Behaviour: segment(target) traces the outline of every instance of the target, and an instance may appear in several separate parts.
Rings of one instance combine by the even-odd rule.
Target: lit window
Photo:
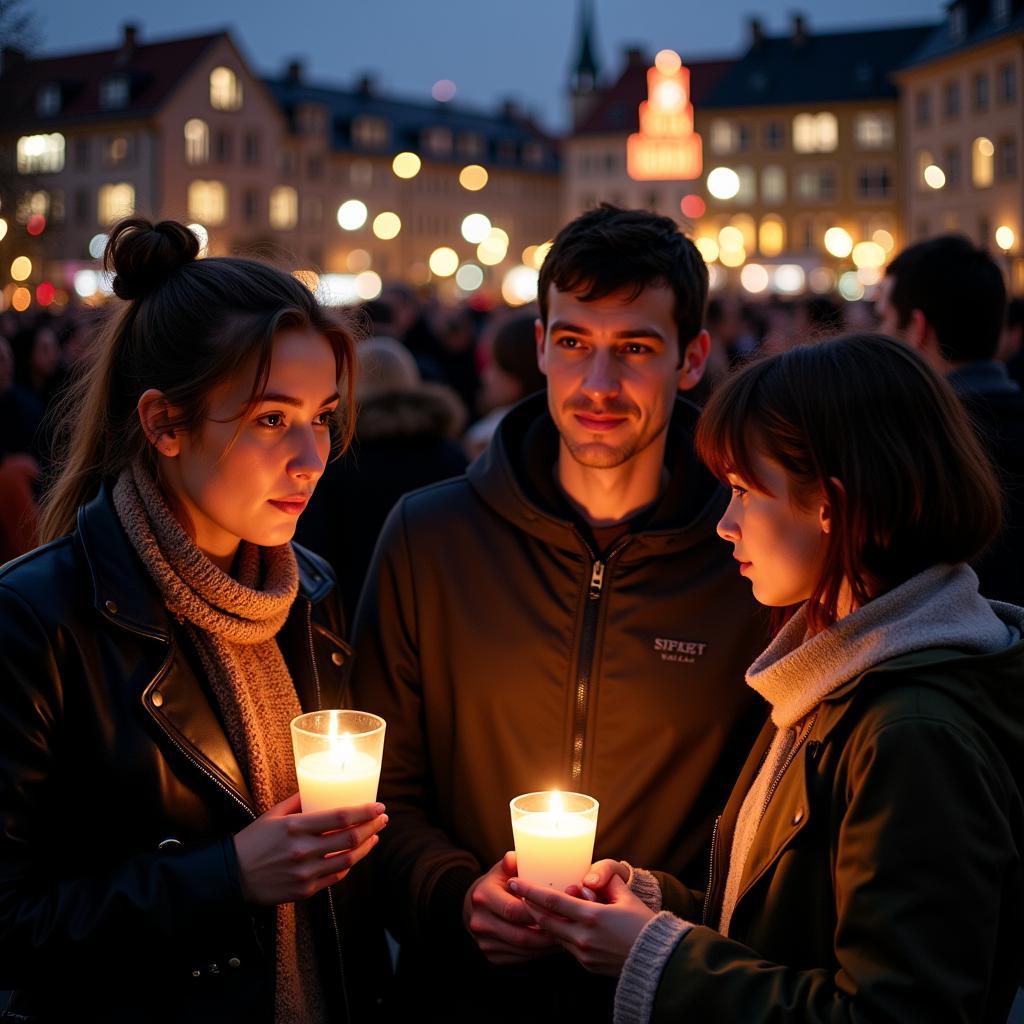
[[[269,219],[272,227],[279,230],[290,230],[296,226],[298,219],[298,198],[296,190],[289,186],[278,186],[271,190],[269,201]]]
[[[424,148],[429,152],[438,156],[445,156],[450,154],[452,149],[452,133],[447,127],[439,126],[432,126],[425,130],[423,137]]]
[[[16,147],[18,172],[22,174],[37,173],[54,173],[63,170],[65,159],[65,137],[59,133],[25,136],[18,139]]]
[[[382,118],[367,116],[359,116],[352,121],[352,139],[359,146],[363,148],[384,148],[390,143],[390,132],[389,123]]]
[[[227,219],[227,192],[223,182],[197,180],[190,183],[188,190],[188,213],[191,220],[199,222],[207,226],[218,226]]]
[[[892,114],[888,112],[865,112],[857,115],[855,121],[854,128],[855,142],[860,149],[875,149],[890,148],[894,141],[894,119]]]
[[[193,118],[186,122],[184,127],[185,153],[186,162],[190,165],[200,165],[206,163],[209,158],[209,144],[210,136],[208,124],[201,119]]]
[[[793,144],[796,151],[801,153],[832,152],[838,147],[838,125],[835,115],[825,112],[817,114],[802,113],[795,116],[793,120]]]
[[[762,219],[759,229],[758,240],[758,247],[762,256],[773,257],[780,255],[785,247],[785,229],[783,220],[776,215],[768,215]]]
[[[18,201],[16,211],[16,220],[23,225],[32,215],[39,215],[48,218],[50,213],[50,194],[44,190],[23,193]]]
[[[224,66],[218,66],[211,71],[209,81],[211,106],[216,110],[233,111],[241,108],[243,99],[243,92],[242,85],[234,71]]]
[[[747,203],[753,202],[756,197],[756,174],[754,169],[748,166],[742,166],[734,168],[739,179],[739,190],[734,198],[734,201]]]
[[[836,177],[834,169],[827,168],[801,170],[797,174],[795,180],[795,193],[798,199],[814,201],[831,201],[835,195]]]
[[[990,139],[983,137],[979,137],[972,142],[971,159],[971,174],[974,187],[979,188],[985,188],[991,186],[994,178],[994,146]]]
[[[115,75],[102,80],[100,87],[100,104],[102,108],[108,110],[121,109],[127,106],[130,98],[130,81],[125,75]]]
[[[459,154],[464,157],[471,160],[476,159],[484,155],[484,141],[480,135],[476,133],[468,133],[460,135],[458,145]]]
[[[761,189],[762,199],[767,203],[775,203],[784,201],[786,197],[786,172],[784,167],[773,165],[764,167],[761,174]]]
[[[132,154],[131,140],[124,136],[116,136],[108,140],[105,149],[106,162],[108,166],[118,166],[129,161]]]
[[[709,133],[709,142],[712,152],[718,154],[730,154],[736,152],[738,145],[738,132],[734,123],[723,119],[717,119],[711,122]]]
[[[101,185],[98,192],[97,219],[100,224],[106,225],[123,217],[132,215],[135,211],[135,190],[133,185],[124,182]]]
[[[51,116],[59,112],[61,103],[61,92],[59,86],[52,84],[48,84],[39,90],[36,97],[36,113],[41,116]]]

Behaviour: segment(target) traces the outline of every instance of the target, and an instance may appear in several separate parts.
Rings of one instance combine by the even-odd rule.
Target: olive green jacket
[[[716,827],[709,892],[697,893],[659,873],[664,907],[695,926],[683,934],[666,961],[654,997],[652,1021],[811,1022],[987,1022],[1004,1024],[1024,969],[1024,645],[1024,641],[987,656],[933,648],[884,662],[840,689],[820,705],[811,730],[772,797],[745,866],[737,905],[726,938],[709,926],[718,922],[731,838],[739,809],[771,740],[773,726],[765,728]]]

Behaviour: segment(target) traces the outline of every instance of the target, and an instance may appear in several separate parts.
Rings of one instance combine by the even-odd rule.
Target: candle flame
[[[332,719],[329,741],[332,758],[343,771],[347,761],[355,752],[353,741],[350,733],[346,731],[339,736],[337,732],[336,720]]]
[[[552,792],[550,800],[550,811],[552,814],[560,817],[564,812],[563,802],[561,794],[557,790]]]

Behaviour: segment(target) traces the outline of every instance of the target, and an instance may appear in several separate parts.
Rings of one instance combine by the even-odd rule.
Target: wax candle
[[[579,885],[591,866],[598,813],[598,801],[584,794],[551,792],[526,794],[511,801],[512,823],[519,876],[526,880],[563,890],[570,885]]]
[[[370,803],[376,800],[381,764],[385,723],[382,719],[359,712],[343,711],[326,711],[299,716],[292,723],[293,746],[295,754],[296,772],[303,812],[315,812]]]

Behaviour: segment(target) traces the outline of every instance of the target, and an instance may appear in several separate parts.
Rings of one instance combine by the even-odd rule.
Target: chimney
[[[297,86],[302,84],[304,68],[302,60],[294,59],[287,64],[286,76],[286,80],[289,85]]]
[[[367,96],[371,96],[375,94],[376,90],[376,83],[373,75],[367,72],[362,74],[357,80],[356,85],[356,90],[360,95]]]
[[[624,48],[624,54],[627,66],[631,68],[636,67],[647,67],[649,63],[649,59],[642,47],[635,45],[629,45]]]
[[[503,117],[508,120],[517,120],[522,118],[522,111],[517,101],[511,98],[507,98],[502,101],[501,109]]]
[[[803,12],[794,12],[792,16],[792,41],[793,45],[798,47],[804,45],[808,40],[808,33],[806,20]]]
[[[759,17],[750,17],[748,21],[750,41],[750,47],[755,50],[763,43],[765,36],[763,22]]]
[[[133,22],[125,22],[122,26],[122,42],[120,52],[118,56],[121,61],[125,61],[129,59],[133,56],[138,43],[139,29],[137,24]]]

